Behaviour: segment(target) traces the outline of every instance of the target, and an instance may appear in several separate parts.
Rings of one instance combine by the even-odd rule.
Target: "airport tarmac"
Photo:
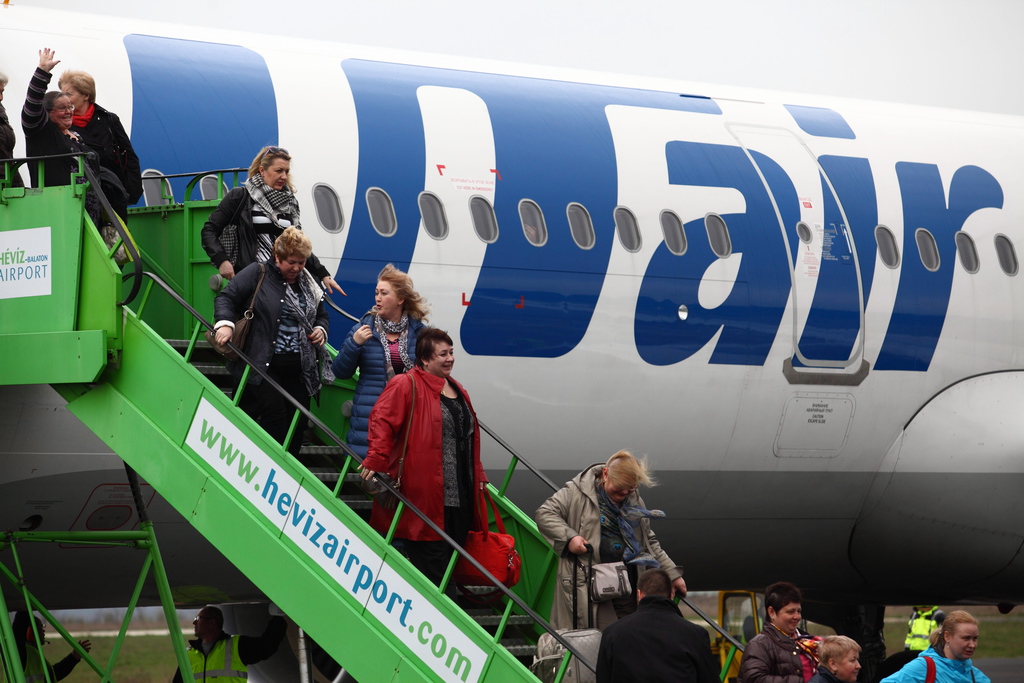
[[[1015,658],[985,659],[972,659],[973,664],[990,678],[993,683],[1024,683],[1024,658]]]

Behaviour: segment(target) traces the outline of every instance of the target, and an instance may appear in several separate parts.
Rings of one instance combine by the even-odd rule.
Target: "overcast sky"
[[[466,0],[75,0],[9,0],[13,4],[30,4],[152,19],[171,18],[179,22],[439,53],[674,78],[683,80],[961,108],[1024,115],[1024,89],[1019,81],[1024,61],[1024,2],[1017,0],[623,0],[509,0],[501,3]]]

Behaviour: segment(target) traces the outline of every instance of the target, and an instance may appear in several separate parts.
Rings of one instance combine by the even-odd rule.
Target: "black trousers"
[[[240,406],[251,417],[274,439],[279,443],[283,443],[296,409],[274,388],[264,381],[257,385],[248,385],[244,391]],[[267,372],[286,392],[308,410],[311,400],[302,378],[300,354],[296,353],[274,354]],[[306,421],[303,415],[287,448],[293,456],[298,457]]]
[[[401,539],[404,550],[411,563],[433,583],[439,586],[454,550],[446,541],[414,541],[407,539]],[[445,520],[444,531],[460,545],[464,545],[472,522],[473,507],[467,506],[461,507],[445,507]],[[409,511],[402,514],[414,514]]]

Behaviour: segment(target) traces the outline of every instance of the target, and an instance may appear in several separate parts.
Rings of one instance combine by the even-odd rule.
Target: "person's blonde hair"
[[[311,240],[300,229],[293,227],[288,227],[282,233],[274,242],[274,253],[280,259],[286,259],[291,256],[296,255],[301,256],[307,260],[312,254]]]
[[[828,664],[832,661],[838,662],[848,653],[852,651],[858,653],[862,650],[860,646],[854,639],[845,636],[838,635],[834,636],[827,636],[818,644],[817,653],[820,663],[831,669]]]
[[[655,486],[657,482],[653,477],[645,458],[641,460],[637,458],[630,452],[626,450],[620,450],[609,458],[604,466],[608,471],[608,480],[614,486],[621,489],[632,489],[641,485],[649,487]]]
[[[932,648],[941,654],[944,654],[944,647],[946,643],[946,637],[952,635],[955,631],[956,626],[960,624],[969,624],[978,625],[977,620],[971,615],[965,611],[959,610],[955,610],[946,615],[945,619],[939,628],[932,632],[929,639]]]
[[[422,296],[413,288],[413,282],[410,276],[389,263],[382,269],[378,275],[377,281],[384,281],[390,285],[399,299],[403,300],[403,309],[410,317],[426,322],[428,318],[429,308]],[[375,315],[379,312],[375,305],[370,312]]]
[[[250,177],[257,175],[261,169],[268,169],[275,159],[279,159],[290,162],[292,158],[288,151],[278,146],[264,146],[254,158],[250,166],[248,173]],[[288,188],[294,193],[290,172],[287,181]]]
[[[67,70],[62,73],[58,81],[58,88],[62,90],[66,84],[73,87],[86,98],[90,104],[95,104],[96,100],[96,87],[94,78],[86,72],[75,70]]]

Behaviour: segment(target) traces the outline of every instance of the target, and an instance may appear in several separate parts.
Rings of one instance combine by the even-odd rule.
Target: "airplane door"
[[[807,383],[810,374],[863,375],[864,323],[864,295],[856,246],[843,208],[830,181],[814,155],[801,139],[785,128],[732,124],[727,127],[751,159],[773,202],[788,255],[791,277],[793,356],[784,369],[794,383]]]

